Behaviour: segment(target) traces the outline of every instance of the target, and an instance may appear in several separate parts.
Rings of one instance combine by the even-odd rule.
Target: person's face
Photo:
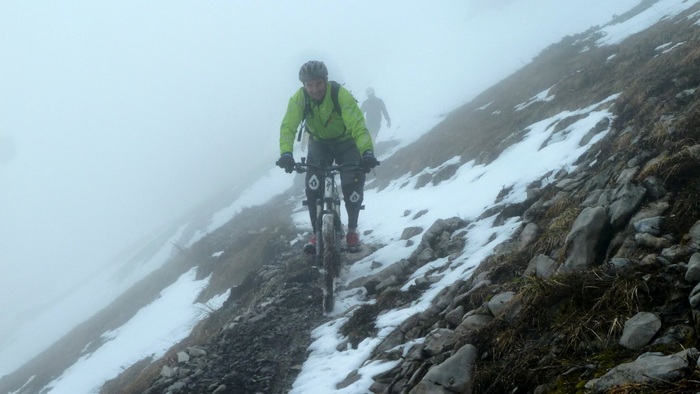
[[[326,91],[326,78],[318,78],[320,79],[315,79],[304,82],[303,86],[311,98],[317,101],[322,101],[325,95]]]

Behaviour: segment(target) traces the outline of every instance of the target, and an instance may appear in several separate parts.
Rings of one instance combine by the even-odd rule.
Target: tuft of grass
[[[642,180],[649,176],[655,176],[667,181],[672,178],[679,178],[693,174],[697,174],[700,170],[700,150],[696,145],[690,147],[686,146],[676,153],[672,154],[654,162],[645,167],[638,175],[638,180]]]
[[[560,204],[555,203],[545,216],[551,216],[562,208],[565,210],[559,215],[553,218],[545,228],[544,232],[530,247],[530,252],[531,256],[535,256],[541,254],[549,255],[554,254],[553,258],[556,260],[562,260],[564,252],[563,248],[567,236],[570,231],[571,227],[581,211],[577,204],[567,206],[562,204],[560,207],[556,207]]]
[[[375,323],[377,317],[380,311],[379,306],[376,304],[365,304],[356,309],[350,318],[343,324],[339,330],[341,334],[347,337],[353,348],[357,348],[358,344],[368,337],[376,336],[377,330]]]

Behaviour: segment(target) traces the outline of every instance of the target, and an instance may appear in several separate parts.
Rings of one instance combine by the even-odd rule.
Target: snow
[[[513,108],[517,111],[521,111],[528,107],[536,102],[546,102],[554,100],[555,96],[549,96],[549,91],[555,86],[553,86],[539,93],[531,98],[526,102],[518,104]]]
[[[689,9],[699,2],[700,0],[660,0],[646,10],[623,22],[609,25],[599,30],[604,34],[595,44],[599,46],[608,45],[615,45],[620,43],[632,35],[645,30],[661,20],[672,18]]]
[[[209,282],[209,278],[202,280],[196,280],[196,269],[193,269],[183,275],[172,285],[162,291],[158,299],[138,312],[127,324],[117,329],[104,333],[101,338],[107,342],[94,352],[83,356],[58,378],[45,387],[52,393],[59,394],[91,393],[98,391],[105,381],[113,378],[124,369],[144,358],[150,357],[159,358],[176,343],[187,336],[196,323],[207,315],[208,311],[218,309],[228,297],[228,293],[217,296],[204,305],[193,301]]]
[[[363,236],[363,242],[385,245],[377,251],[343,270],[340,279],[345,285],[358,278],[376,273],[409,256],[412,251],[399,237],[405,227],[419,226],[426,230],[435,220],[457,216],[472,223],[464,230],[467,242],[461,255],[453,260],[439,259],[417,272],[404,283],[404,288],[434,267],[441,267],[441,277],[410,306],[384,313],[377,318],[378,336],[362,341],[355,349],[340,346],[346,341],[338,331],[357,305],[369,302],[360,288],[339,290],[331,320],[313,330],[309,355],[293,385],[291,393],[367,393],[373,376],[391,368],[399,361],[368,362],[367,358],[384,337],[409,317],[426,309],[438,293],[458,280],[468,278],[478,264],[494,252],[497,245],[509,239],[522,224],[518,218],[512,218],[499,226],[494,226],[494,217],[477,219],[484,210],[494,205],[495,198],[503,188],[512,188],[502,203],[514,203],[524,200],[526,186],[550,171],[575,169],[575,161],[608,131],[602,131],[582,146],[582,138],[603,119],[612,119],[610,107],[617,94],[596,104],[574,111],[566,111],[523,128],[523,138],[488,165],[476,165],[473,161],[460,164],[456,157],[445,164],[460,165],[455,175],[436,186],[430,184],[419,189],[414,188],[420,174],[398,178],[380,192],[370,186],[365,192],[366,209],[360,216],[361,229],[372,229],[371,233]],[[125,368],[145,357],[160,357],[174,344],[189,334],[192,327],[210,311],[220,308],[228,294],[222,294],[205,305],[195,303],[196,297],[210,279],[196,280],[193,270],[184,274],[171,286],[163,290],[158,299],[140,311],[120,328],[104,333],[105,343],[94,352],[86,354],[42,391],[50,393],[95,393],[104,382],[115,377]],[[209,228],[193,238],[190,244],[225,223],[247,206],[261,204],[282,193],[292,185],[293,177],[274,167],[229,206],[213,216]],[[680,13],[700,1],[661,0],[649,10],[624,22],[602,28],[605,34],[597,45],[613,45],[663,19]],[[301,228],[308,228],[308,213],[300,207],[293,215],[293,219]],[[580,120],[555,133],[557,123],[571,116],[581,116]],[[341,390],[335,386],[353,372],[360,378]],[[557,99],[548,95],[549,89],[534,97],[532,101]],[[171,251],[164,249],[155,263],[147,265],[152,270]],[[405,352],[423,339],[402,345]],[[420,210],[428,210],[421,217],[413,217]],[[428,125],[436,123],[436,118],[423,122]],[[553,182],[552,178],[545,178],[544,183]],[[439,168],[424,170],[433,173]]]

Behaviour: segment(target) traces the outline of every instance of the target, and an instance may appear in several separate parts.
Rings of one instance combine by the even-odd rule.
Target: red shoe
[[[359,234],[357,233],[347,233],[346,236],[347,248],[349,252],[355,252],[359,251],[361,247],[359,239]]]
[[[310,238],[308,243],[304,245],[303,252],[307,254],[312,254],[310,255],[316,254],[317,237],[314,235]]]

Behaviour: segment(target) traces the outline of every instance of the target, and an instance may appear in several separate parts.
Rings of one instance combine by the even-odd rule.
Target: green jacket
[[[334,110],[333,101],[331,97],[331,85],[328,81],[326,94],[322,103],[318,105],[313,99],[309,98],[309,102],[312,112],[306,120],[306,124],[313,139],[318,140],[336,139],[342,141],[352,138],[361,154],[374,150],[373,143],[366,126],[364,117],[355,99],[349,91],[341,86],[338,93],[338,101],[342,110],[342,119]],[[290,99],[287,110],[282,122],[280,132],[280,154],[293,151],[294,138],[304,115],[305,99],[302,86]]]

